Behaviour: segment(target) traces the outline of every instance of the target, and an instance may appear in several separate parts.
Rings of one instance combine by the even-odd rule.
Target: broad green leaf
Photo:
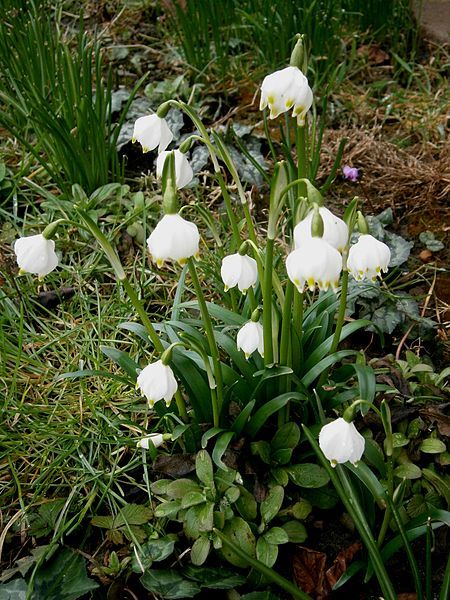
[[[417,479],[421,477],[422,473],[421,469],[416,465],[412,463],[404,463],[395,468],[394,475],[401,479],[405,478],[406,479]]]
[[[284,497],[284,488],[278,485],[271,487],[267,496],[260,506],[261,517],[266,524],[270,522],[278,513],[283,503]]]
[[[303,520],[307,518],[312,510],[311,503],[304,499],[300,500],[293,505],[291,510],[293,515],[296,519]]]
[[[166,479],[161,479],[152,483],[150,487],[151,491],[156,495],[166,495],[167,490],[167,486],[174,480]]]
[[[162,538],[151,540],[143,544],[132,553],[132,570],[136,573],[142,573],[142,569],[141,566],[146,570],[151,567],[153,562],[164,560],[173,553],[176,542],[178,538],[175,534],[170,534]],[[135,552],[137,552],[139,556],[139,562],[136,557]]]
[[[303,488],[319,488],[324,486],[329,482],[329,477],[325,469],[314,463],[304,463],[302,464],[294,465],[286,469],[290,477],[295,484]]]
[[[288,422],[277,430],[270,444],[273,453],[279,450],[288,448],[293,449],[298,445],[300,438],[300,430],[297,424],[292,422]]]
[[[227,522],[223,530],[223,534],[234,544],[239,547],[245,552],[251,556],[255,556],[256,541],[254,536],[248,523],[239,517],[235,517]],[[248,566],[247,562],[242,559],[231,550],[230,548],[223,546],[220,552],[228,561],[235,566],[244,568]]]
[[[211,543],[209,539],[205,536],[201,536],[193,543],[191,550],[191,560],[194,565],[201,566],[206,560],[210,551]]]
[[[446,501],[448,506],[450,506],[450,480],[449,476],[441,476],[436,473],[432,470],[427,468],[423,468],[422,472],[424,476],[433,486],[437,491]]]
[[[250,446],[252,454],[258,456],[262,461],[268,465],[271,463],[271,449],[270,445],[267,441],[263,440],[258,440],[257,442],[252,442]]]
[[[183,509],[203,503],[206,499],[203,493],[201,493],[196,491],[192,491],[187,493],[182,497],[181,502],[181,508]]]
[[[271,470],[271,474],[273,477],[276,483],[277,483],[283,487],[287,487],[289,480],[288,472],[287,474],[286,468],[278,467],[276,468],[272,468]]]
[[[273,544],[278,545],[287,543],[289,540],[288,536],[285,530],[281,527],[271,527],[268,531],[264,533],[263,537],[268,544]]]
[[[282,527],[288,536],[289,542],[294,543],[303,543],[307,537],[307,533],[306,529],[303,524],[298,521],[291,520],[287,522],[282,525]]]
[[[242,576],[224,568],[198,567],[189,565],[183,569],[183,575],[189,579],[196,581],[202,588],[211,589],[218,589],[223,590],[235,588],[245,583],[246,577]]]
[[[342,350],[329,355],[323,359],[313,367],[302,377],[301,381],[303,385],[308,389],[312,384],[321,374],[324,370],[330,367],[337,362],[352,355],[356,355],[356,352],[352,350]]]
[[[321,509],[326,510],[333,508],[338,502],[339,498],[335,490],[331,486],[327,486],[320,489],[308,489],[306,488],[302,490],[302,497],[309,501],[312,505]]]
[[[84,558],[68,549],[62,548],[59,552],[54,555],[50,560],[39,567],[35,575],[34,582],[33,600],[77,600],[95,589],[99,587],[98,583],[88,577]]]
[[[386,496],[386,490],[372,471],[368,465],[361,461],[359,461],[357,466],[355,466],[350,463],[345,463],[345,467],[357,476],[365,485],[371,493],[374,498],[380,503],[384,505],[384,501]]]
[[[114,527],[119,527],[126,524],[131,525],[141,525],[147,523],[151,519],[153,515],[153,511],[148,507],[142,505],[132,504],[128,504],[121,508],[117,516],[114,521]]]
[[[240,327],[245,324],[246,319],[240,315],[230,310],[229,310],[210,302],[206,302],[209,314],[213,317],[218,319],[227,325],[232,325]],[[180,304],[180,308],[194,308],[199,310],[199,306],[197,301],[188,301]]]
[[[236,507],[241,516],[247,521],[255,521],[257,514],[257,503],[253,495],[243,486],[239,486],[240,495],[235,504]]]
[[[202,449],[197,453],[196,458],[196,474],[199,480],[209,489],[214,490],[215,488],[213,474],[213,464],[210,456],[206,450]]]
[[[199,586],[194,582],[187,580],[177,570],[164,570],[148,569],[139,580],[145,589],[156,595],[160,596],[166,600],[174,600],[178,599],[191,598],[197,595],[201,591]]]
[[[165,492],[168,497],[172,499],[181,499],[189,492],[195,491],[196,492],[200,492],[202,491],[199,485],[194,481],[190,479],[186,478],[180,478],[168,484]]]
[[[396,448],[405,446],[409,444],[410,440],[404,434],[399,432],[395,432],[394,434],[393,432],[393,447]]]
[[[270,416],[285,406],[290,400],[300,400],[304,398],[301,394],[294,392],[290,392],[281,395],[265,403],[250,419],[245,429],[253,439],[255,436]]]
[[[322,359],[327,356],[332,345],[334,335],[330,336],[323,342],[309,355],[302,368],[303,372],[307,372]],[[372,324],[370,320],[360,319],[347,324],[343,326],[340,338],[341,341],[360,329],[367,327]]]
[[[420,451],[425,453],[438,454],[446,451],[446,445],[440,440],[433,438],[430,438],[423,440],[419,447]]]
[[[221,434],[216,441],[212,453],[212,458],[215,464],[220,468],[227,471],[228,467],[222,462],[222,458],[228,447],[234,435],[234,431],[228,431]]]
[[[186,513],[184,523],[186,534],[191,538],[196,539],[201,532],[208,532],[212,531],[214,524],[214,504],[211,502],[205,502],[204,504],[190,507]]]
[[[274,565],[278,556],[278,546],[270,543],[264,537],[260,537],[257,541],[256,546],[256,558],[264,564],[270,568]]]
[[[104,346],[100,346],[101,351],[109,358],[115,362],[119,366],[134,380],[138,379],[137,378],[137,373],[140,368],[139,364],[132,360],[126,352],[121,351],[117,349]]]
[[[27,584],[24,579],[15,579],[6,583],[0,584],[0,600],[26,600],[27,588]]]
[[[108,516],[104,516],[96,515],[98,516],[94,516],[91,520],[91,524],[94,526],[107,529],[112,529],[114,526],[114,517],[110,515]]]
[[[236,436],[239,436],[244,428],[252,412],[256,402],[256,400],[252,400],[246,404],[239,414],[236,419],[232,424],[231,429],[235,432]]]
[[[157,506],[154,513],[156,518],[165,518],[163,517],[172,518],[176,518],[177,514],[181,507],[181,500],[172,500],[174,501],[163,502]]]

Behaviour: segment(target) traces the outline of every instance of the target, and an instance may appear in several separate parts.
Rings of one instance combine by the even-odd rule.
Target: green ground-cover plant
[[[238,569],[251,567],[248,581],[253,588],[271,583],[298,598],[309,597],[278,572],[277,557],[283,544],[303,541],[308,532],[303,522],[313,508],[332,508],[340,497],[365,545],[365,553],[343,579],[364,568],[366,582],[375,574],[385,598],[397,597],[384,561],[400,548],[408,555],[417,595],[424,597],[417,565],[409,541],[448,523],[448,513],[426,496],[431,490],[446,499],[447,480],[439,473],[440,464],[425,464],[421,489],[409,486],[405,466],[405,427],[393,428],[391,401],[379,402],[378,393],[392,394],[361,351],[354,349],[339,350],[339,343],[370,323],[363,319],[346,322],[349,270],[355,279],[375,278],[388,266],[390,250],[370,236],[356,198],[349,202],[339,229],[345,237],[337,242],[344,256],[322,238],[326,231],[334,237],[339,221],[326,222],[322,196],[311,175],[307,141],[315,129],[306,119],[308,90],[302,87],[305,97],[285,98],[299,120],[286,125],[295,132],[296,156],[276,164],[272,178],[265,236],[254,221],[245,189],[225,143],[217,132],[208,132],[194,110],[184,102],[169,100],[147,119],[160,126],[171,106],[183,111],[197,131],[182,142],[181,149],[167,154],[162,171],[162,205],[165,215],[147,241],[161,280],[164,276],[163,261],[179,260],[182,264],[169,317],[154,324],[146,308],[151,301],[124,268],[113,243],[118,229],[135,225],[145,205],[141,194],[127,201],[127,218],[112,231],[109,217],[97,205],[112,192],[123,193],[118,185],[89,194],[78,185],[72,186],[71,199],[62,205],[47,192],[46,207],[58,221],[47,226],[39,240],[53,260],[52,237],[58,227],[78,225],[85,240],[99,245],[138,316],[138,321],[124,321],[116,328],[129,333],[128,349],[110,342],[101,351],[119,366],[97,398],[88,388],[104,371],[100,351],[95,365],[80,366],[60,379],[61,384],[76,380],[88,402],[89,415],[80,412],[79,418],[92,418],[95,428],[103,418],[109,440],[97,445],[94,433],[71,436],[72,447],[54,453],[61,462],[77,451],[79,478],[63,505],[51,511],[22,508],[36,534],[56,529],[51,544],[33,564],[28,589],[39,588],[43,565],[62,537],[74,532],[88,512],[108,501],[110,515],[95,514],[91,526],[107,530],[109,543],[132,542],[132,562],[111,554],[108,565],[95,571],[107,577],[121,576],[131,566],[146,589],[168,598],[195,596],[206,583],[195,567],[178,571],[151,567],[176,552],[190,550],[191,561],[197,568],[208,562],[225,560]],[[178,214],[177,178],[188,172],[185,155],[195,141],[207,146],[225,205],[225,218],[218,219],[203,205],[182,208],[183,217],[194,215],[207,226],[199,264],[192,259],[199,252],[198,227]],[[330,454],[319,435],[338,422],[359,438],[348,440],[350,455]],[[380,416],[382,445],[366,431],[364,440],[351,424],[357,413],[365,414],[369,406]],[[151,482],[147,457],[156,457],[158,445],[171,442],[174,462],[154,461],[168,477]],[[233,283],[236,268],[225,268],[229,256],[248,263],[252,282],[242,283],[248,294],[238,294]],[[360,234],[381,254],[372,265],[370,253],[356,262],[351,234],[357,225]],[[133,486],[142,464],[144,477],[136,486],[143,504],[128,502],[121,490],[124,484]],[[122,427],[134,432],[142,451],[126,461],[124,452],[131,440],[123,436]],[[308,229],[284,266],[284,256],[309,210]],[[302,39],[298,39],[290,67],[303,84],[297,64],[304,65]],[[420,443],[423,454],[442,454],[440,440],[432,436]],[[42,265],[35,267],[15,246],[20,267],[41,274]],[[135,137],[147,148],[156,141],[136,124]],[[277,112],[277,88],[272,92],[263,87],[271,113]],[[149,401],[150,414],[144,402],[137,405],[132,389],[136,383]],[[327,252],[327,261],[303,272],[322,249]],[[85,491],[89,500],[71,516],[69,509]],[[224,172],[237,191],[240,204],[232,203]],[[423,510],[411,513],[414,496],[424,497]],[[312,248],[293,268],[288,265],[305,246]],[[96,336],[101,338],[103,309],[99,300]],[[124,402],[111,401],[123,389],[128,389]],[[344,416],[326,425],[326,415],[336,415],[336,410]],[[146,237],[145,228],[135,230],[137,243]],[[120,439],[125,449],[107,452]],[[158,437],[141,439],[146,428]],[[262,490],[255,498],[255,479]],[[215,586],[232,587],[222,579]],[[233,587],[243,582],[230,576]],[[158,421],[148,428],[148,416]],[[430,564],[430,544],[427,540],[427,560]],[[426,595],[432,581],[426,576]],[[172,228],[181,227],[174,239]],[[158,369],[157,380],[149,373]],[[45,485],[45,472],[38,483]]]
[[[78,18],[79,30],[72,38],[62,31],[61,17],[62,3],[54,4],[47,0],[27,0],[20,3],[6,2],[0,6],[0,79],[2,86],[0,101],[2,105],[0,124],[15,137],[40,165],[42,170],[61,191],[67,192],[72,184],[78,183],[89,193],[112,180],[119,181],[123,175],[123,164],[119,159],[116,144],[127,110],[141,82],[138,82],[116,121],[112,109],[113,82],[111,69],[106,69],[100,43],[83,32],[83,15]]]
[[[181,2],[174,0],[166,12],[170,32],[180,42],[185,60],[200,77],[216,70],[222,77],[234,69],[239,73],[243,69],[242,56],[250,57],[257,68],[261,66],[276,68],[282,65],[296,33],[300,30],[306,34],[313,50],[309,66],[315,86],[326,82],[344,57],[345,40],[358,32],[367,39],[389,41],[389,47],[401,58],[415,55],[417,44],[417,29],[409,2],[405,0],[389,3],[378,0],[367,2],[356,0],[300,2],[293,3],[288,0],[279,1],[275,3],[265,0],[247,0],[240,2],[229,0],[219,3],[209,0],[193,2]],[[394,29],[390,25],[394,20],[397,25]]]

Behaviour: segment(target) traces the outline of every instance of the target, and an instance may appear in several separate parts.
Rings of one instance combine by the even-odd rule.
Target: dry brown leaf
[[[356,553],[362,549],[362,544],[358,541],[352,544],[348,547],[340,551],[334,561],[333,565],[326,572],[326,578],[331,588],[333,587],[347,569],[350,563],[353,559]]]
[[[297,546],[293,561],[293,573],[295,581],[302,591],[313,596],[317,600],[325,600],[329,598],[331,593],[331,589],[327,581],[325,574],[325,567],[327,557],[325,553],[316,551],[302,546]]]

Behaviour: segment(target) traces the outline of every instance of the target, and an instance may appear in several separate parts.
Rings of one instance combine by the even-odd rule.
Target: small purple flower
[[[356,168],[345,165],[342,169],[344,177],[349,180],[354,182],[358,179],[359,175],[359,170]]]

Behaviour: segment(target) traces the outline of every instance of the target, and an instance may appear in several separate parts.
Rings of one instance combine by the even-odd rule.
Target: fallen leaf
[[[340,551],[334,561],[333,565],[327,570],[325,575],[330,586],[332,588],[340,578],[344,574],[355,555],[358,552],[363,548],[361,542],[357,541],[352,544],[348,547]]]
[[[437,428],[440,434],[447,437],[450,437],[450,417],[446,415],[443,411],[447,409],[447,411],[449,406],[448,402],[443,404],[437,404],[425,407],[419,411],[424,418],[436,423]]]
[[[153,469],[157,471],[173,477],[180,477],[194,471],[195,469],[195,454],[178,454],[172,456],[160,455],[156,458],[153,464]]]
[[[330,598],[331,590],[325,575],[325,567],[327,557],[325,553],[316,551],[302,546],[297,546],[296,552],[293,559],[293,575],[296,583],[302,591],[313,596],[317,600],[326,600]]]

